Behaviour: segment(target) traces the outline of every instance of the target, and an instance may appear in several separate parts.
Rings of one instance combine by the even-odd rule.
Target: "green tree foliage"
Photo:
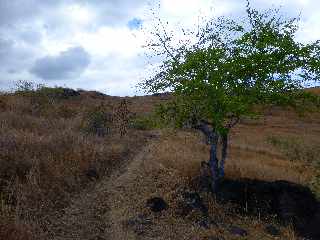
[[[319,84],[320,66],[320,41],[305,44],[297,41],[295,35],[298,29],[299,18],[286,19],[277,10],[269,10],[261,12],[251,8],[248,1],[245,18],[238,21],[223,17],[207,21],[203,27],[199,27],[197,32],[191,32],[183,31],[184,41],[177,42],[173,35],[169,34],[164,24],[159,19],[159,24],[154,34],[155,39],[147,46],[158,54],[164,54],[165,58],[158,72],[143,83],[143,87],[152,93],[170,90],[175,96],[174,100],[160,109],[161,116],[169,122],[174,122],[177,127],[187,126],[199,129],[206,135],[211,146],[209,166],[213,177],[212,186],[215,192],[219,177],[224,177],[224,163],[227,156],[228,138],[229,130],[244,116],[252,116],[256,115],[255,106],[277,105],[288,106],[298,109],[308,109],[307,106],[318,109],[320,105],[319,97],[303,91],[304,82],[314,81]],[[218,160],[217,144],[222,142],[222,149],[220,161]]]

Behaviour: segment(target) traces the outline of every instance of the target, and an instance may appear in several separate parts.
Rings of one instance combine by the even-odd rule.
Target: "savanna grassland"
[[[166,94],[154,96],[130,97],[125,98],[108,96],[97,92],[77,91],[61,88],[42,88],[38,90],[22,90],[15,93],[1,93],[0,101],[0,239],[16,240],[31,239],[212,239],[299,239],[291,225],[281,225],[272,215],[268,218],[240,214],[227,204],[222,206],[206,192],[198,193],[215,223],[204,227],[200,221],[202,217],[198,210],[192,209],[186,214],[181,214],[181,192],[187,188],[196,191],[193,182],[201,173],[201,161],[207,161],[209,148],[203,136],[198,131],[187,129],[183,130],[165,129],[154,123],[152,112],[156,104],[167,101],[171,96]],[[269,107],[260,118],[252,119],[241,119],[240,123],[232,130],[230,141],[230,152],[226,166],[226,176],[231,179],[249,178],[266,181],[285,180],[309,187],[316,195],[320,196],[320,115],[316,113],[298,114],[289,109]],[[157,213],[151,212],[146,203],[151,197],[162,197],[168,205],[165,211]],[[237,226],[248,233],[242,237],[230,231],[230,226]],[[273,235],[265,229],[271,226],[280,232]],[[318,95],[320,89],[310,89]]]

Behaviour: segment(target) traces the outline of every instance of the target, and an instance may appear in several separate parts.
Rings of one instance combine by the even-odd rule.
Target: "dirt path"
[[[145,147],[131,160],[126,161],[126,165],[116,170],[110,175],[99,181],[92,190],[83,193],[73,200],[71,205],[59,216],[54,217],[57,219],[51,219],[48,229],[48,239],[60,240],[64,239],[92,240],[115,239],[130,239],[122,230],[122,224],[118,221],[122,218],[117,214],[117,202],[121,197],[121,185],[122,179],[129,175],[133,165],[139,164],[148,153],[153,145],[155,140],[147,142]]]
[[[223,234],[230,235],[226,229],[212,228],[205,230],[195,221],[177,217],[175,211],[179,207],[176,203],[177,190],[187,175],[194,176],[201,161],[207,157],[207,146],[198,147],[199,137],[183,133],[168,137],[163,133],[148,140],[143,148],[131,158],[126,159],[122,165],[108,176],[100,180],[90,190],[86,190],[72,201],[71,205],[58,216],[50,220],[47,231],[50,235],[46,239],[55,240],[71,240],[75,239],[84,240],[133,240],[137,239],[150,240],[159,240],[176,239],[178,235],[183,239],[208,239],[207,236],[219,236]],[[170,206],[169,210],[157,215],[148,212],[145,204],[147,199],[155,196],[159,196],[166,200]],[[238,222],[250,229],[252,237],[247,239],[271,239],[260,237],[265,235],[262,224],[259,228],[252,228],[252,221],[240,218],[228,218],[220,221],[225,222]],[[268,159],[264,159],[263,155],[259,155],[259,165],[252,165],[255,161],[249,161],[254,158],[249,158],[251,155],[236,155],[242,159],[248,159],[245,169],[261,169],[263,165],[268,170]],[[144,220],[148,220],[150,224],[142,223],[142,229],[136,220],[139,215]],[[226,215],[221,209],[220,214],[222,219]],[[237,149],[237,153],[243,153]],[[244,174],[249,175],[248,170]],[[258,157],[258,154],[252,155]]]

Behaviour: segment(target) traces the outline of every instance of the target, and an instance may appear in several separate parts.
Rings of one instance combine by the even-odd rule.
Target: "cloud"
[[[154,31],[154,17],[149,9],[153,7],[164,22],[168,21],[174,34],[183,27],[190,28],[195,27],[201,18],[224,15],[231,15],[237,18],[245,13],[246,0],[103,0],[0,0],[0,89],[13,80],[23,79],[32,80],[49,85],[67,85],[71,87],[78,88],[102,90],[112,95],[118,94],[122,95],[133,94],[132,85],[146,76],[151,64],[144,63],[144,50],[140,47],[145,44],[149,38],[148,32]],[[318,0],[256,0],[251,2],[253,7],[261,9],[283,5],[281,12],[288,16],[296,16],[301,12],[302,27],[296,39],[306,42],[320,38],[320,32],[317,27],[320,17],[318,10],[320,4]],[[160,9],[155,8],[158,3],[162,3]]]
[[[5,58],[8,53],[9,52],[10,52],[13,46],[13,41],[12,41],[5,39],[0,38],[0,61]]]
[[[90,55],[81,47],[74,47],[62,52],[56,56],[46,56],[37,60],[34,65],[31,69],[30,72],[40,78],[47,80],[55,80],[73,78],[79,77],[90,64]]]
[[[34,56],[38,53],[36,51],[33,47],[18,40],[17,39],[3,38],[0,37],[0,71],[8,71],[14,69],[16,72],[30,66],[30,62],[33,61]],[[2,77],[1,73],[0,75],[0,79]]]

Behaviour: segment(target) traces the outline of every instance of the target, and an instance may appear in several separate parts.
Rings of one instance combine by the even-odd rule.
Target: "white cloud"
[[[144,41],[142,33],[137,31],[131,31],[128,27],[124,26],[125,27],[101,27],[98,31],[93,33],[85,32],[78,32],[72,38],[71,42],[79,44],[86,47],[94,56],[104,56],[106,57],[111,54],[117,55],[118,54],[124,58],[128,58],[136,56],[141,50],[141,46]]]

